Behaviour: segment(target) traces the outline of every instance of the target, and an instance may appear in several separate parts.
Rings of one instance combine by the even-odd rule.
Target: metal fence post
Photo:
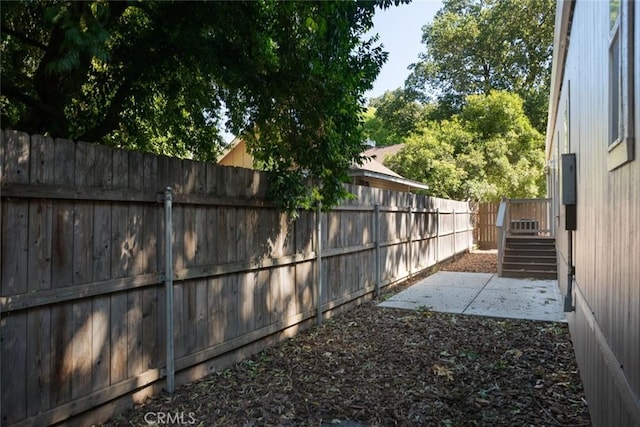
[[[456,213],[455,209],[452,209],[453,225],[453,255],[454,259],[457,253],[456,250]]]
[[[473,245],[473,234],[474,230],[472,217],[472,213],[471,211],[469,202],[467,202],[467,217],[466,215],[467,221],[467,230],[468,248],[468,252],[471,252]]]
[[[440,242],[440,208],[437,208],[436,211],[436,254],[435,261],[436,259],[436,264],[439,263]]]
[[[380,205],[375,203],[374,214],[374,222],[375,244],[375,296],[378,297],[380,296],[381,281],[381,252],[380,219]]]
[[[413,212],[411,204],[408,208],[408,274],[410,279],[412,275],[412,267],[413,267],[412,263],[413,259],[412,260],[413,253],[412,246],[413,240],[412,236],[413,232]]]
[[[316,242],[317,260],[317,302],[317,324],[319,327],[322,323],[323,318],[322,307],[322,237],[321,230],[322,232],[321,223],[321,202],[318,202],[316,218],[316,236],[317,244]]]
[[[166,316],[166,371],[167,391],[173,394],[175,387],[174,343],[173,314],[173,285],[172,234],[172,188],[166,187],[164,194],[165,234],[165,282]]]

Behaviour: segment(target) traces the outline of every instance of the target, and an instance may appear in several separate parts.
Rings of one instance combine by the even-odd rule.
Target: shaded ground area
[[[408,425],[422,426],[565,425],[589,425],[588,413],[566,324],[445,314],[428,311],[405,311],[374,307],[379,300],[364,304],[242,362],[230,368],[178,389],[174,396],[162,395],[111,421],[112,426],[145,425],[144,416],[147,412],[191,413],[197,426],[252,426],[257,425],[314,426],[334,424],[372,426]],[[439,268],[449,270],[483,272],[495,272],[495,254],[472,253]],[[394,289],[394,293],[410,284],[405,284]]]

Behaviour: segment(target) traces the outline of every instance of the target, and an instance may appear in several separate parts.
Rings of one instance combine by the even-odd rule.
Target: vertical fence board
[[[222,280],[222,290],[220,303],[222,304],[223,316],[225,328],[223,331],[224,341],[229,340],[238,336],[238,325],[240,320],[238,292],[238,277],[235,275],[224,276]]]
[[[195,280],[185,281],[183,286],[184,298],[184,329],[183,333],[184,341],[184,348],[185,354],[191,354],[196,351],[197,345],[197,304],[196,299],[197,295],[196,290],[197,281]]]
[[[8,424],[18,421],[26,416],[27,408],[27,344],[26,340],[27,334],[27,313],[23,312],[2,317],[1,324],[2,341],[0,339],[0,351],[2,351],[2,365],[0,371],[3,390],[0,403],[3,409],[3,415],[2,424]]]
[[[164,311],[164,304],[159,306],[158,289],[157,285],[142,290],[142,370],[144,371],[161,365],[164,358],[160,357],[159,345],[164,345],[165,341],[159,337],[164,335],[165,325],[159,321],[159,311]],[[159,237],[163,235],[159,222],[159,218],[162,205],[148,204],[142,207],[142,234],[143,238],[142,255],[142,260],[145,272],[159,271],[164,245]],[[150,154],[144,154],[142,161],[142,188],[150,192],[164,192],[163,186],[159,186],[158,163],[158,157]]]
[[[28,240],[28,228],[29,205],[27,201],[16,200],[14,201],[5,201],[2,205],[2,215],[4,226],[0,229],[3,237],[0,255],[3,262],[3,267],[1,271],[2,289],[2,295],[14,295],[28,292],[27,278]],[[30,140],[28,135],[11,131],[6,134],[5,140],[3,173],[6,182],[22,184],[29,182],[29,152]]]
[[[110,265],[112,278],[126,277],[129,261],[128,227],[127,216],[128,218],[128,206],[124,204],[113,204],[111,208],[111,260]],[[117,150],[113,152],[113,171],[112,184],[114,189],[124,189],[128,188],[129,165],[128,152],[121,150]]]
[[[145,247],[144,234],[144,228],[143,207],[139,204],[132,204],[128,206],[127,223],[127,236],[125,249],[127,250],[128,258],[128,275],[138,275],[147,271],[147,264],[148,258],[153,258],[153,256],[147,257],[146,252],[156,248],[149,248]],[[129,152],[129,162],[128,160],[129,171],[128,186],[130,190],[141,190],[143,183],[143,176],[144,172],[143,163],[143,157],[141,153]]]
[[[174,310],[173,322],[174,334],[174,354],[176,358],[178,358],[186,354],[185,347],[184,332],[185,334],[185,321],[184,300],[184,281],[174,282],[173,286]]]
[[[74,237],[73,250],[73,269],[74,273],[73,282],[75,284],[89,283],[92,279],[93,262],[92,264],[93,244],[93,203],[84,201],[75,202],[74,212],[73,233]],[[94,173],[95,151],[94,146],[86,143],[78,142],[76,145],[74,174],[74,184],[79,187],[90,187],[94,185]]]
[[[73,302],[51,306],[51,339],[50,343],[51,351],[51,370],[50,393],[53,407],[71,400],[72,394],[73,352],[72,343],[74,334],[73,321]],[[75,215],[74,202],[61,201],[54,204],[53,211],[52,256],[51,279],[53,288],[68,286],[72,285],[74,278],[74,227]],[[75,177],[75,154],[76,144],[67,140],[56,139],[54,143],[54,165],[53,180],[55,184],[66,186],[73,186]]]
[[[52,205],[47,199],[30,200],[29,207],[28,267],[27,271],[28,279],[28,290],[33,291],[51,288],[51,267],[52,249],[53,215]],[[35,135],[31,139],[31,155],[29,181],[32,184],[53,184],[54,160],[53,139]]]
[[[53,205],[52,276],[52,287],[56,288],[71,285],[73,278],[73,231],[74,213],[73,202],[61,201]],[[74,180],[75,154],[75,144],[70,141],[57,139],[54,144],[54,183],[67,186],[73,185]]]
[[[51,369],[49,357],[50,357],[50,343],[49,338],[51,333],[50,316],[50,308],[47,307],[33,309],[27,313],[27,350],[26,367],[27,393],[26,397],[27,405],[27,416],[33,416],[50,408],[50,383]],[[14,372],[13,376],[20,376]],[[3,350],[3,355],[6,354]],[[9,406],[2,406],[6,408]]]
[[[254,299],[255,275],[253,272],[250,272],[239,275],[238,283],[238,292],[239,316],[238,333],[243,334],[248,333],[255,329],[254,315]]]
[[[110,346],[111,350],[110,365],[110,384],[115,384],[127,378],[127,293],[119,293],[111,296],[110,317]]]
[[[29,182],[32,183],[53,184],[54,161],[53,138],[36,135],[31,136],[30,159],[30,165]]]
[[[72,344],[73,336],[73,303],[69,302],[51,306],[51,374],[52,374],[50,394],[52,398],[52,405],[55,406],[71,400],[72,384],[73,360]]]
[[[25,201],[19,200],[17,201],[6,201],[2,203],[2,211],[3,225],[1,230],[2,234],[2,239],[1,256],[3,264],[1,274],[2,286],[2,296],[22,294],[28,292],[28,267],[27,263],[28,259],[28,225],[29,203]]]
[[[126,350],[127,354],[127,376],[131,377],[143,372],[142,343],[143,338],[142,311],[142,291],[132,291],[127,294],[127,310],[126,314],[127,330]]]
[[[72,340],[71,345],[72,371],[71,398],[76,399],[86,395],[91,391],[92,373],[92,331],[91,300],[82,300],[73,303],[72,312]],[[75,201],[73,228],[73,284],[84,284],[92,281],[93,269],[93,202]],[[94,181],[95,145],[78,142],[75,149],[74,185],[80,187],[93,187]]]
[[[157,346],[158,338],[158,331],[157,314],[158,310],[157,291],[157,287],[151,287],[142,291],[142,310],[141,314],[142,318],[142,371],[158,366],[159,360],[157,357],[158,350]]]
[[[208,322],[209,345],[212,346],[216,345],[222,342],[223,338],[223,332],[226,327],[224,320],[222,300],[222,279],[218,278],[212,278],[208,280],[207,289]]]
[[[88,300],[73,303],[72,315],[73,313],[72,324],[73,335],[71,343],[72,365],[71,369],[72,371],[72,398],[75,399],[86,396],[91,390],[92,382],[92,328],[91,301]]]
[[[207,310],[207,283],[206,279],[201,279],[196,282],[195,287],[196,311],[196,330],[191,332],[196,336],[196,348],[198,352],[206,348],[207,344],[207,319],[208,315]]]
[[[111,324],[110,319],[111,301],[109,296],[100,296],[92,299],[92,306],[91,311],[92,315],[91,322],[91,331],[92,347],[91,351],[92,361],[92,390],[95,391],[108,387],[110,379],[111,351],[110,328]]]

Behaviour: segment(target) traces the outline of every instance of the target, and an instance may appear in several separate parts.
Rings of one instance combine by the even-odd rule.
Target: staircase
[[[502,263],[502,272],[501,276],[505,277],[522,278],[557,279],[557,263],[554,237],[532,236],[507,236],[504,249],[504,255]]]

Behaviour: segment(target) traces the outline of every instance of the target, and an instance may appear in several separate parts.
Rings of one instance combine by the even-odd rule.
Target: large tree
[[[544,138],[530,123],[523,110],[523,103],[518,95],[505,92],[493,91],[488,95],[470,95],[466,98],[462,111],[451,118],[424,128],[407,140],[406,147],[397,154],[386,159],[385,164],[393,170],[408,178],[424,182],[430,185],[430,194],[435,196],[484,201],[499,200],[503,197],[524,198],[541,196],[545,192],[544,161]]]
[[[385,8],[405,0],[313,2],[287,2],[266,0],[239,2],[114,2],[98,1],[4,2],[1,10],[2,52],[2,76],[0,100],[3,126],[61,137],[105,142],[109,144],[174,155],[213,160],[221,146],[220,127],[244,135],[256,157],[273,173],[273,192],[287,208],[309,203],[313,198],[332,206],[344,195],[341,183],[350,164],[360,160],[362,136],[359,124],[364,92],[370,88],[386,56],[374,38],[364,39],[376,8]]]
[[[400,87],[392,91],[386,91],[382,96],[369,99],[369,107],[364,116],[363,129],[366,137],[374,141],[380,146],[392,145],[400,143],[406,138],[424,125],[433,109],[432,105],[419,103]]]
[[[436,14],[433,23],[423,26],[423,39],[426,49],[407,80],[406,85],[414,94],[437,97],[442,111],[452,113],[460,108],[466,96],[472,94],[488,94],[493,90],[508,90],[519,94],[524,101],[525,112],[536,129],[543,133],[546,129],[547,109],[553,37],[555,2],[551,0],[444,0],[444,7]]]

